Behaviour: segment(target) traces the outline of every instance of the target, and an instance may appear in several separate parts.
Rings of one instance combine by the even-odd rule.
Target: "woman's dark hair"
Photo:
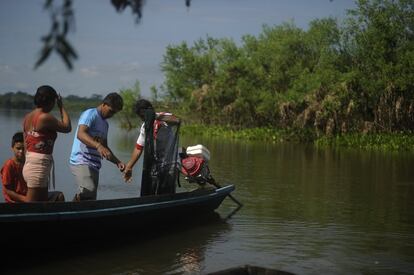
[[[43,85],[38,88],[36,93],[34,97],[34,103],[36,107],[45,107],[49,105],[56,100],[57,96],[57,92],[52,87],[47,85]]]
[[[22,132],[18,132],[14,134],[12,138],[11,147],[15,147],[13,146],[18,142],[22,142],[23,144],[24,140],[23,138],[23,134]]]
[[[136,101],[134,108],[134,111],[139,117],[142,112],[142,110],[151,109],[153,109],[153,107],[151,103],[147,100],[143,99],[140,99]]]
[[[103,103],[111,107],[112,108],[116,109],[116,111],[121,111],[123,108],[123,101],[122,97],[118,94],[114,92],[115,93],[110,93],[103,99]]]

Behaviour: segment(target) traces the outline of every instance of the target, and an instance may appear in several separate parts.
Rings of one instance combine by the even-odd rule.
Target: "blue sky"
[[[166,47],[186,41],[191,45],[195,40],[209,36],[216,38],[227,37],[239,42],[241,37],[246,34],[257,36],[261,31],[264,24],[271,26],[287,22],[292,22],[299,27],[306,29],[310,20],[331,16],[342,20],[346,14],[346,10],[355,7],[354,0],[192,0],[191,7],[187,9],[184,0],[147,0],[143,8],[143,17],[138,25],[130,10],[126,10],[122,13],[117,13],[109,0],[74,0],[73,5],[75,12],[75,31],[67,36],[80,57],[74,62],[74,71],[68,71],[61,59],[54,53],[39,69],[33,69],[42,45],[39,38],[48,33],[50,26],[49,14],[43,9],[44,0],[0,0],[0,93],[19,90],[33,94],[38,86],[45,84],[51,85],[64,96],[71,94],[83,96],[89,96],[93,94],[105,94],[125,88],[131,88],[138,79],[141,85],[141,91],[144,96],[150,96],[149,87],[153,85],[158,87],[163,81],[160,65]],[[56,4],[61,1],[55,0]]]

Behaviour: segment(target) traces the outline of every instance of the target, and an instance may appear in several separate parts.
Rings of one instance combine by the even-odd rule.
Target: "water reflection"
[[[244,203],[244,207],[230,220],[233,225],[232,237],[227,244],[240,254],[236,256],[252,264],[260,264],[296,273],[372,273],[387,273],[391,271],[414,272],[414,200],[414,176],[410,169],[414,164],[414,156],[410,154],[399,154],[372,152],[363,152],[356,150],[340,150],[318,149],[312,146],[293,144],[267,144],[223,141],[211,139],[204,140],[212,155],[211,167],[216,179],[221,182],[231,182],[236,184],[237,189],[234,195]],[[260,251],[256,259],[251,251]],[[231,257],[227,257],[227,261],[235,260]],[[223,207],[229,207],[228,201]]]
[[[369,152],[365,153],[349,150],[319,150],[311,146],[292,144],[277,145],[271,146],[256,144],[249,145],[243,144],[234,144],[230,146],[221,143],[210,143],[209,147],[213,157],[212,169],[216,174],[216,178],[223,182],[229,181],[237,184],[236,196],[244,198],[243,202],[247,205],[246,211],[254,211],[254,215],[259,217],[271,215],[280,218],[313,221],[321,223],[339,222],[346,223],[356,223],[376,227],[384,225],[391,227],[396,224],[402,226],[402,216],[409,225],[414,223],[413,215],[408,213],[414,207],[413,200],[408,199],[413,195],[414,177],[408,166],[414,164],[414,156],[410,155],[394,157],[386,154]]]
[[[1,267],[9,274],[27,274],[28,270],[32,274],[154,274],[201,273],[204,269],[205,253],[213,246],[224,239],[231,229],[231,225],[223,221],[219,214],[212,214],[184,224],[176,225],[165,225],[161,228],[146,232],[130,232],[123,234],[112,235],[108,231],[108,236],[100,239],[66,243],[58,250],[52,248],[46,251],[37,250],[37,257],[33,254],[25,259],[25,265],[17,265],[17,258],[15,263],[9,261]]]
[[[229,141],[211,138],[181,137],[181,146],[203,144],[209,148],[211,155],[210,167],[214,178],[222,185],[234,183],[237,190],[232,194],[245,205],[223,225],[214,223],[170,232],[165,235],[126,241],[122,245],[106,244],[113,236],[109,233],[98,248],[83,256],[71,249],[70,258],[61,258],[36,269],[37,273],[55,273],[59,270],[87,273],[133,273],[146,274],[185,273],[190,269],[206,273],[246,264],[257,265],[300,274],[367,274],[414,273],[414,173],[414,154],[369,152],[356,150],[343,150],[319,149],[308,145]],[[123,183],[115,166],[104,161],[98,198],[111,198],[137,196],[140,183],[140,164],[134,169],[134,181],[129,186]],[[75,186],[66,163],[73,137],[66,135],[58,138],[55,160],[57,164],[58,188],[69,194],[74,191]],[[116,123],[111,122],[109,143],[119,158],[128,160],[138,134],[135,130],[128,133],[117,130]],[[20,126],[21,121],[17,113],[0,113],[0,132],[7,133]],[[218,210],[223,219],[238,207],[227,198]],[[9,155],[9,137],[2,136],[0,149],[2,161]],[[182,181],[183,190],[196,188]],[[89,249],[80,246],[79,250]]]

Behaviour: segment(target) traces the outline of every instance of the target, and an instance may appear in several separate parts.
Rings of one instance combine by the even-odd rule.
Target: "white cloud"
[[[0,64],[0,73],[12,73],[15,71],[11,68],[12,67],[6,64]]]
[[[142,69],[139,63],[137,62],[134,62],[130,63],[122,65],[125,69],[127,71],[140,71],[138,70]]]
[[[99,74],[99,73],[96,66],[91,66],[93,67],[83,68],[80,69],[81,75],[87,78],[93,78],[98,76]]]
[[[26,91],[30,89],[30,85],[28,83],[22,82],[18,82],[17,81],[16,86],[19,90],[24,90]]]

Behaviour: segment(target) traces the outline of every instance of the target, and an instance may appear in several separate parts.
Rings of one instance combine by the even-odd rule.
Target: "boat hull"
[[[258,274],[265,275],[295,275],[292,273],[288,272],[274,269],[257,266],[248,265],[244,265],[246,266],[235,267],[215,272],[209,273],[206,275],[241,275],[239,274],[248,275],[260,275]]]
[[[46,234],[59,234],[59,236],[73,236],[80,232],[85,235],[118,231],[143,230],[157,228],[169,227],[172,223],[176,223],[204,217],[218,208],[226,196],[234,190],[234,186],[230,185],[214,190],[199,190],[169,195],[151,196],[136,198],[74,202],[9,204],[0,204],[0,227],[3,232],[19,236],[28,232],[40,232]]]

